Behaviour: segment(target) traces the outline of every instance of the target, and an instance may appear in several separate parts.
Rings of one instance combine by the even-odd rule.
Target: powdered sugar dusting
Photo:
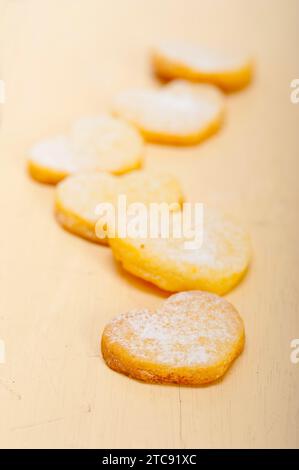
[[[242,55],[238,50],[232,53],[205,48],[190,44],[175,42],[166,42],[157,47],[157,52],[162,54],[162,55],[175,62],[183,63],[192,68],[201,72],[219,72],[237,69],[245,65],[248,59],[246,55]]]
[[[132,355],[137,358],[178,367],[183,366],[208,366],[225,358],[241,335],[243,331],[243,324],[236,310],[224,299],[212,294],[197,291],[183,293],[171,296],[157,311],[153,312],[146,310],[136,310],[117,317],[108,325],[104,333],[111,343],[118,343]]]
[[[33,161],[42,166],[52,168],[63,171],[72,172],[76,169],[73,162],[73,153],[71,145],[70,139],[64,136],[59,136],[41,141],[34,145],[30,153],[30,157]]]
[[[204,85],[193,85],[180,81],[176,81],[158,90],[130,90],[122,93],[116,98],[115,105],[115,111],[144,129],[153,132],[166,132],[176,135],[180,135],[196,133],[203,128],[211,121],[215,119],[222,110],[222,101],[219,91]]]
[[[75,123],[71,131],[67,136],[57,136],[37,143],[30,151],[30,159],[37,164],[44,167],[69,173],[73,173],[81,171],[106,171],[116,172],[127,166],[134,167],[141,159],[143,152],[143,141],[137,130],[129,124],[119,119],[104,113],[98,116],[88,117],[81,118]]]
[[[185,249],[184,245],[187,240],[186,238],[166,238],[149,239],[143,240],[144,247],[143,252],[144,256],[154,256],[163,263],[171,261],[172,269],[176,269],[180,274],[186,269],[192,267],[194,276],[205,275],[209,270],[213,270],[214,275],[225,276],[235,272],[240,272],[247,266],[250,256],[250,245],[249,238],[245,230],[234,219],[219,211],[204,205],[203,236],[203,244],[197,249],[190,250]],[[138,246],[140,240],[130,238],[128,243]],[[175,263],[176,268],[173,267]]]

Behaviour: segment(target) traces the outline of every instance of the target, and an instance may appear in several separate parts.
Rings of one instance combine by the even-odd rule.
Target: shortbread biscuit
[[[103,358],[109,367],[130,377],[150,383],[192,385],[196,386],[213,382],[222,377],[235,359],[243,349],[245,337],[243,321],[234,307],[226,300],[214,294],[198,291],[189,291],[173,295],[165,301],[156,311],[145,310],[134,310],[118,316],[107,325],[103,332],[101,346]]]
[[[121,92],[114,101],[114,111],[119,115],[134,124],[140,131],[146,140],[161,143],[184,145],[195,144],[208,137],[219,129],[223,121],[224,109],[224,101],[221,92],[216,88],[210,85],[199,85],[177,80],[158,89],[138,89]]]
[[[184,79],[197,82],[203,82],[215,84],[225,91],[234,91],[244,87],[252,80],[253,68],[251,57],[235,52],[223,52],[207,49],[202,47],[176,42],[165,42],[154,48],[152,57],[153,66],[156,74],[165,79]]]
[[[88,173],[72,175],[66,178],[57,185],[55,199],[55,212],[58,222],[65,228],[73,233],[91,241],[99,243],[107,243],[106,237],[99,238],[96,233],[95,229],[95,225],[99,218],[97,208],[100,203],[110,203],[117,206],[118,196],[122,195],[126,197],[126,201],[127,205],[134,202],[148,204],[153,202],[160,203],[160,202],[169,204],[178,203],[179,207],[183,201],[183,195],[178,181],[173,177],[167,174],[139,170],[120,176],[116,176],[105,173]]]
[[[105,171],[114,174],[121,174],[141,166],[143,155],[143,141],[141,136],[135,128],[125,121],[105,114],[94,117],[88,117],[82,118],[76,122],[68,136],[58,136],[39,142],[30,150],[28,165],[29,171],[33,178],[44,183],[55,184],[70,174],[86,171]]]
[[[179,232],[177,228],[183,226],[177,218],[169,220],[174,223],[169,229],[169,233],[167,237],[162,233],[156,237],[148,236],[144,239],[140,237],[126,237],[120,236],[110,237],[109,242],[115,257],[122,265],[125,270],[167,291],[173,292],[189,290],[204,290],[220,294],[224,294],[234,287],[243,276],[248,266],[250,257],[250,245],[249,238],[246,232],[233,218],[211,208],[204,206],[202,226],[191,230],[190,235],[182,232],[182,236],[176,236]],[[196,243],[191,245],[192,239],[191,234],[195,236],[198,232]]]

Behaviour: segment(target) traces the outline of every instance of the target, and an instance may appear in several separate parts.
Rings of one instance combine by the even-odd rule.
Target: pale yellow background
[[[6,364],[0,364],[0,447],[290,447],[299,445],[299,366],[290,363],[290,341],[299,336],[298,305],[298,138],[299,106],[290,102],[290,81],[299,77],[299,0],[13,0],[0,2],[1,51],[2,55],[0,77],[5,79],[7,99],[2,111],[0,154],[0,336],[6,343]],[[53,189],[33,182],[26,173],[26,149],[39,138],[65,130],[74,118],[86,113],[95,113],[107,108],[114,93],[124,87],[154,83],[148,63],[149,48],[153,41],[169,37],[189,39],[199,43],[237,45],[252,52],[256,61],[256,76],[251,88],[227,98],[227,121],[221,133],[197,147],[181,148],[147,146],[146,167],[169,170],[180,178],[188,200],[214,203],[240,217],[248,226],[252,236],[254,256],[250,271],[243,283],[227,296],[238,308],[245,321],[247,336],[246,349],[220,384],[202,388],[190,388],[144,385],[113,372],[104,365],[99,353],[100,336],[105,323],[118,313],[133,307],[156,307],[166,294],[122,272],[115,264],[108,248],[96,246],[68,234],[57,225],[52,215]]]

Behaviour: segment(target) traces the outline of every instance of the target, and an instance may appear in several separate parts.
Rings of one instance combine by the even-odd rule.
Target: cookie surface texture
[[[199,291],[190,291],[172,295],[155,311],[143,310],[135,310],[118,316],[109,323],[104,330],[101,345],[103,358],[110,368],[136,379],[151,383],[190,385],[196,386],[213,382],[223,376],[234,360],[242,351],[245,338],[243,321],[235,308],[226,300],[216,295]]]
[[[85,173],[73,175],[66,178],[57,185],[55,189],[55,214],[58,221],[62,226],[71,232],[91,241],[99,243],[107,244],[106,237],[101,238],[97,236],[95,229],[95,225],[99,218],[97,208],[100,203],[110,203],[117,207],[119,195],[125,196],[128,205],[135,202],[145,204],[156,202],[176,203],[181,204],[183,200],[182,192],[178,181],[173,177],[167,174],[152,172],[141,170],[137,170],[121,176],[116,176],[106,173]]]
[[[28,168],[31,175],[34,179],[44,183],[55,184],[70,174],[86,171],[103,171],[115,174],[121,174],[140,167],[143,159],[143,139],[137,130],[125,121],[105,114],[95,117],[83,117],[75,123],[69,135],[53,137],[38,143],[29,151]]]
[[[153,67],[157,75],[165,79],[184,79],[196,82],[204,82],[214,84],[228,92],[239,90],[249,84],[252,78],[253,72],[253,66],[251,58],[243,53],[237,52],[219,51],[193,45],[177,42],[166,42],[155,47],[152,54],[152,59]]]
[[[138,89],[121,92],[114,100],[114,112],[135,125],[143,135],[146,140],[159,143],[178,145],[186,145],[197,144],[217,131],[222,124],[224,113],[224,100],[221,92],[214,86],[203,84],[192,84],[178,80],[157,89]]]
[[[154,238],[149,236],[143,239],[139,237],[123,237],[119,236],[108,238],[115,257],[122,265],[124,269],[137,276],[154,284],[164,290],[171,292],[190,290],[205,290],[222,295],[229,291],[240,281],[247,269],[251,257],[250,239],[245,229],[233,218],[213,208],[204,205],[203,217],[198,239],[199,243],[192,248],[188,247],[190,237],[183,236],[178,238],[174,235],[179,232],[170,226],[169,237],[159,236]],[[178,219],[173,219],[175,225]],[[181,219],[177,222],[181,224]]]

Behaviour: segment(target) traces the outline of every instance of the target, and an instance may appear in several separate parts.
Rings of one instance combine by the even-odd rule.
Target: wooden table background
[[[290,362],[290,341],[299,336],[298,305],[298,130],[299,106],[290,102],[290,81],[299,76],[299,0],[293,0],[95,0],[2,0],[0,4],[1,52],[0,77],[6,81],[6,102],[2,107],[0,154],[0,206],[1,214],[0,249],[0,337],[6,345],[6,363],[0,365],[0,447],[98,447],[102,448],[251,447],[298,447],[299,395],[299,366]],[[251,230],[254,258],[246,280],[226,297],[238,307],[245,321],[247,336],[246,349],[220,384],[202,388],[167,387],[142,384],[111,371],[104,364],[99,353],[100,334],[106,322],[118,313],[133,307],[155,307],[167,294],[122,272],[114,262],[108,248],[96,246],[66,233],[56,223],[52,215],[53,189],[33,182],[26,173],[26,149],[39,138],[65,130],[75,117],[107,109],[114,93],[125,87],[155,83],[148,64],[148,49],[154,41],[168,37],[189,39],[199,43],[232,45],[236,43],[252,52],[256,60],[256,75],[253,85],[243,92],[227,97],[228,112],[225,127],[217,136],[197,147],[183,148],[147,145],[146,167],[169,170],[180,178],[188,200],[214,203],[239,216]]]

